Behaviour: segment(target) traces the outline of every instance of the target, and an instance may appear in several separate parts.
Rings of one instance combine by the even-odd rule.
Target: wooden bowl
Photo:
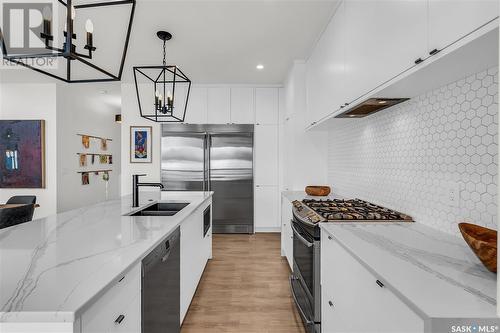
[[[329,186],[306,186],[305,191],[308,195],[315,196],[326,196],[330,194],[331,190]]]
[[[459,229],[465,241],[488,270],[495,273],[497,272],[497,231],[473,224],[465,223],[459,223]]]

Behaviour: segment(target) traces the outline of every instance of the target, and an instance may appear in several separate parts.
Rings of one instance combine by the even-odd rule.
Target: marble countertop
[[[418,223],[390,223],[378,224],[322,223],[321,227],[333,237],[349,252],[407,304],[425,318],[479,318],[496,317],[496,274],[489,272],[480,262],[469,248],[463,239],[442,232]]]
[[[79,315],[79,311],[94,297],[104,290],[111,282],[144,257],[198,207],[212,196],[213,192],[156,192],[140,192],[140,207],[132,209],[131,196],[125,196],[119,199],[108,201],[0,230],[0,322],[72,322]],[[191,203],[174,216],[165,217],[143,216],[124,216],[160,201],[183,201]]]

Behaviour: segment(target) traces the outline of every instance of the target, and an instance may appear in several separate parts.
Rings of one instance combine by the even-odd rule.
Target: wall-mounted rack
[[[91,156],[89,155],[98,156],[112,156],[112,154],[108,154],[96,153],[75,153],[78,155],[87,155]]]
[[[89,173],[89,174],[93,173],[93,174],[97,173],[110,172],[114,170],[106,169],[108,170],[94,170],[82,171],[78,171],[76,172],[81,174],[84,173]]]
[[[96,136],[84,134],[79,134],[79,133],[76,135],[80,136],[85,137],[83,136],[91,138],[104,140],[108,141],[112,141],[112,139],[103,137]]]

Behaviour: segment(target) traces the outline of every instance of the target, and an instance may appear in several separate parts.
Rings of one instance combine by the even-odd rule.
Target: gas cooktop
[[[412,217],[402,213],[359,199],[324,199],[320,200],[312,199],[305,199],[301,201],[294,201],[293,204],[294,215],[300,219],[306,222],[315,224],[321,222],[413,222]]]

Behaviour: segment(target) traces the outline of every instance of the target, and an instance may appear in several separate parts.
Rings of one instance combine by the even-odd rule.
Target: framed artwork
[[[152,126],[145,126],[141,127],[137,126],[130,126],[130,163],[152,163]]]
[[[45,120],[0,120],[0,188],[45,188]]]

